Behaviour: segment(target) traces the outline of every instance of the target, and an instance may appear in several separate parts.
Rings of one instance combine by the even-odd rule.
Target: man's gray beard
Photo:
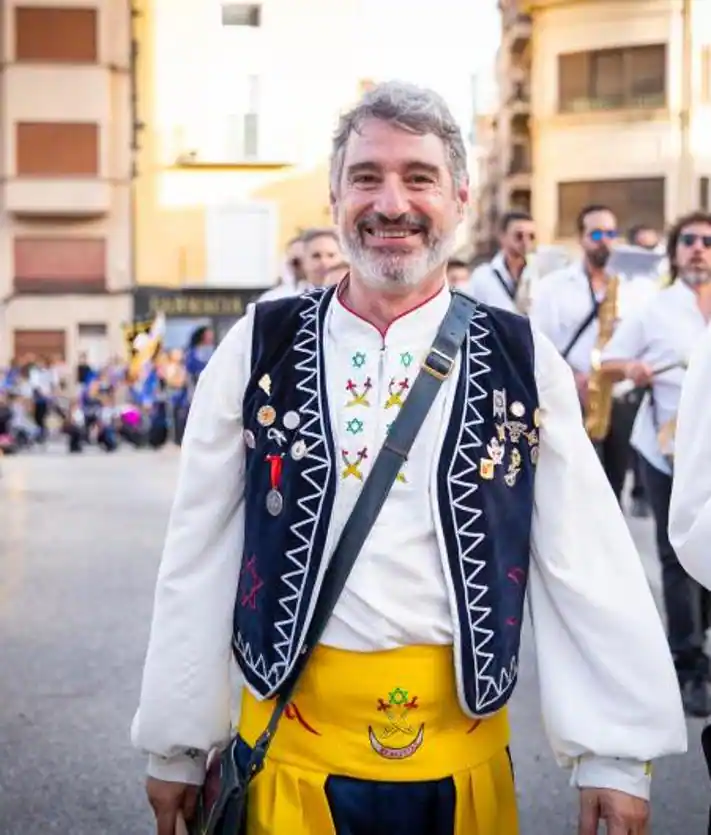
[[[370,249],[362,244],[356,232],[352,237],[340,229],[341,245],[347,260],[367,285],[373,289],[388,290],[401,290],[417,287],[435,270],[447,262],[456,249],[456,231],[434,242],[429,248],[416,256],[411,254],[389,254]]]
[[[697,287],[711,282],[711,270],[703,268],[701,269],[689,269],[679,273],[679,278],[690,287]]]

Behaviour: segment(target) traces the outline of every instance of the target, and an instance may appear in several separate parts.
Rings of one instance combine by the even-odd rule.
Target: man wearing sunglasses
[[[701,589],[689,579],[672,546],[668,533],[674,454],[675,425],[688,358],[706,331],[711,313],[711,214],[695,212],[681,218],[669,231],[668,252],[673,282],[650,302],[623,321],[603,351],[602,368],[614,381],[631,380],[646,392],[634,424],[632,446],[640,455],[642,477],[655,520],[657,547],[662,570],[662,581],[668,628],[668,636],[687,713],[693,716],[711,716],[711,704],[707,687],[709,663],[703,649],[705,628],[699,603],[702,599]],[[694,449],[692,462],[690,445],[683,445],[681,474],[695,497],[704,477],[703,467],[699,467],[701,449]],[[692,422],[706,412],[711,386],[704,391],[705,403],[697,401]],[[680,529],[685,530],[691,500],[682,507]],[[697,447],[703,447],[705,436],[699,435]],[[685,544],[685,537],[681,535],[678,542]],[[708,538],[703,548],[708,551]]]
[[[488,263],[482,264],[473,271],[468,290],[469,294],[480,301],[515,313],[528,314],[531,275],[527,272],[527,258],[535,248],[536,238],[534,221],[528,212],[512,211],[505,214],[501,220],[499,232],[500,252]]]
[[[587,408],[589,383],[600,325],[599,308],[607,293],[610,276],[607,265],[619,236],[617,218],[607,206],[589,204],[580,211],[577,221],[579,240],[583,256],[581,260],[551,274],[542,281],[534,296],[531,315],[534,324],[549,337],[573,370],[583,411]],[[616,497],[620,500],[630,462],[629,439],[638,403],[630,395],[630,384],[623,383],[615,387],[609,432],[603,441],[596,443],[597,451]],[[618,288],[618,318],[622,319],[639,304],[639,294],[636,281],[622,281]]]

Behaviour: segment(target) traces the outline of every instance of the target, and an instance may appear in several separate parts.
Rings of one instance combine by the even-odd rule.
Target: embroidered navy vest
[[[505,706],[516,683],[521,624],[528,573],[535,465],[538,452],[537,399],[532,338],[528,321],[514,314],[480,304],[462,349],[462,362],[448,428],[438,463],[437,488],[438,529],[453,613],[456,672],[462,709],[481,717]],[[244,553],[235,606],[233,650],[249,688],[265,699],[277,693],[301,651],[325,565],[322,559],[336,490],[338,472],[327,402],[322,345],[324,320],[333,289],[256,304],[252,353],[252,370],[243,401],[246,454],[245,492],[246,514]],[[270,463],[276,462],[281,499],[275,516],[268,508],[275,472]]]

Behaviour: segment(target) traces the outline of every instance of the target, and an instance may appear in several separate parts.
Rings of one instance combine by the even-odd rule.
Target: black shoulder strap
[[[492,271],[512,301],[516,301],[516,288],[512,286],[496,268],[492,267]]]
[[[455,291],[431,348],[375,461],[342,532],[329,563],[301,653],[278,698],[267,728],[254,746],[247,773],[251,778],[261,770],[267,750],[281,717],[292,698],[298,681],[313,651],[318,644],[350,574],[353,566],[403,464],[407,459],[412,446],[442,384],[451,373],[476,307],[476,302],[466,295]]]
[[[587,275],[589,290],[591,298],[592,308],[580,324],[569,341],[562,353],[562,357],[567,360],[570,353],[586,330],[598,316],[600,306],[600,302],[597,297],[593,288],[592,281],[589,275]]]
[[[598,316],[599,308],[599,302],[596,301],[593,307],[582,322],[580,324],[562,352],[562,358],[567,359],[570,353],[586,330]]]

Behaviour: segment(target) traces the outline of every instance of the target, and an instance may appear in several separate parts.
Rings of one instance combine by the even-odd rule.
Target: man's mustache
[[[405,213],[395,218],[383,214],[378,212],[372,212],[359,219],[357,226],[358,231],[361,232],[368,228],[384,229],[393,228],[411,228],[416,231],[428,232],[431,227],[431,222],[426,216],[413,213]]]

